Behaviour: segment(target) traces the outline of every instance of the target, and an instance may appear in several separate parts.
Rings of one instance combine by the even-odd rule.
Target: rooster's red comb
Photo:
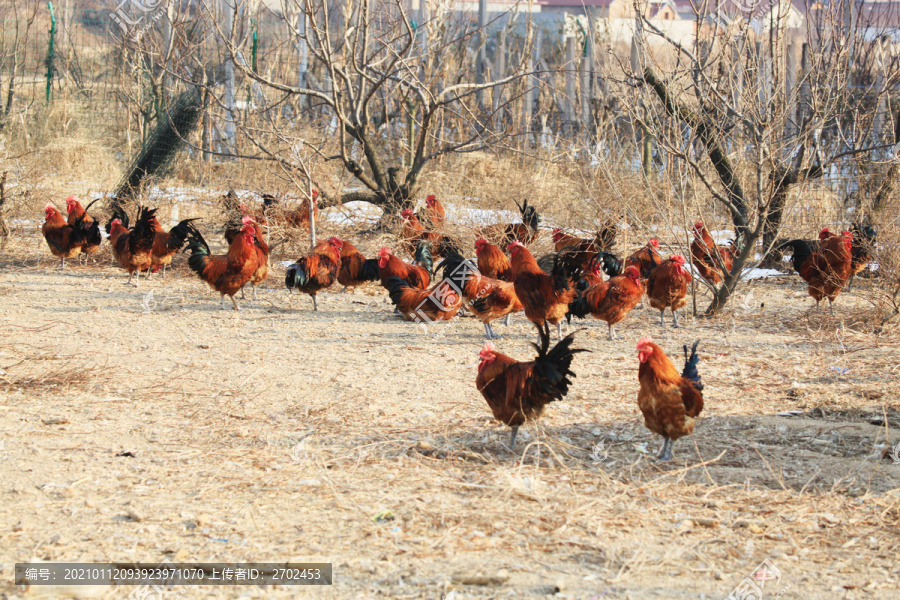
[[[648,336],[647,336],[640,338],[637,343],[637,349],[640,350],[645,346],[650,343],[652,343],[652,339]]]

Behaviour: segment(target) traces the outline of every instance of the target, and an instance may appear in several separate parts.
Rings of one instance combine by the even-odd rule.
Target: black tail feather
[[[792,268],[799,274],[805,262],[810,258],[814,251],[809,242],[801,239],[796,239],[785,242],[778,246],[779,251],[789,247],[793,255],[791,258]]]
[[[700,376],[697,367],[699,360],[697,350],[700,340],[696,340],[691,347],[690,354],[688,352],[688,346],[684,344],[683,348],[685,357],[685,365],[682,373],[682,377],[691,381],[693,385],[698,391],[702,391],[704,387]]]
[[[181,221],[169,231],[169,236],[170,234],[167,250],[179,250],[183,247],[188,236],[191,230],[190,225],[193,221],[199,220],[198,217]]]
[[[359,275],[363,281],[378,281],[380,278],[380,271],[377,257],[370,259],[366,259],[363,264]]]
[[[182,252],[191,252],[188,260],[188,264],[192,271],[200,275],[203,273],[207,260],[210,255],[210,250],[208,245],[199,230],[191,223],[187,225],[189,232],[187,238],[187,245]]]
[[[537,325],[541,342],[540,346],[532,344],[538,352],[533,369],[533,383],[541,394],[547,396],[553,400],[558,400],[567,395],[571,380],[575,376],[570,367],[575,354],[581,352],[589,352],[585,349],[575,349],[571,348],[574,338],[575,332],[567,335],[548,351],[550,338],[549,325],[545,322],[543,326]]]

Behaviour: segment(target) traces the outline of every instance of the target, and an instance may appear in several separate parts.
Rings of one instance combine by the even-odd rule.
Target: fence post
[[[236,133],[235,128],[235,80],[234,63],[230,56],[226,58],[225,67],[225,91],[226,119],[225,134],[228,150],[233,152],[235,148]],[[234,42],[231,36],[234,20],[234,7],[229,0],[222,0],[222,4],[225,14],[225,30],[228,36],[227,44],[231,45]],[[229,48],[229,55],[233,50],[233,48]]]
[[[55,47],[56,21],[55,13],[52,1],[48,1],[51,22],[51,26],[49,32],[49,40],[48,53],[46,59],[47,70],[46,79],[47,79],[45,97],[48,104],[50,101],[52,80],[54,68],[53,65],[55,53]]]
[[[576,39],[574,35],[571,35],[566,38],[566,53],[565,57],[566,65],[565,73],[566,83],[566,92],[565,111],[566,131],[568,135],[574,129],[576,109],[576,70],[578,67],[576,63]]]

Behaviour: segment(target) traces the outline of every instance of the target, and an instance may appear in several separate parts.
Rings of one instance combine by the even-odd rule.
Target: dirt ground
[[[470,317],[427,328],[397,318],[380,288],[321,294],[317,313],[307,296],[288,296],[277,266],[255,302],[246,300],[240,312],[219,310],[218,297],[182,266],[133,288],[122,271],[109,265],[71,266],[61,273],[38,239],[0,257],[0,599],[49,595],[124,598],[132,591],[125,587],[60,590],[12,586],[15,561],[332,562],[334,586],[317,588],[190,587],[177,590],[182,598],[291,597],[355,599],[624,598],[723,598],[747,582],[766,559],[778,577],[762,583],[765,598],[828,599],[897,599],[900,588],[900,461],[889,456],[900,435],[898,337],[871,334],[865,281],[837,301],[837,318],[808,310],[813,303],[797,278],[758,281],[743,288],[730,313],[712,321],[685,316],[682,329],[660,328],[656,311],[636,310],[617,328],[625,340],[608,342],[605,322],[577,323],[576,346],[591,349],[573,362],[577,378],[568,399],[550,406],[541,422],[522,428],[514,451],[508,450],[509,430],[493,421],[474,383],[483,327]],[[644,428],[637,406],[636,340],[650,334],[678,363],[682,344],[700,338],[706,405],[693,436],[678,442],[670,465],[652,460],[662,442]],[[497,324],[500,351],[530,360],[534,330],[520,314],[508,329]]]

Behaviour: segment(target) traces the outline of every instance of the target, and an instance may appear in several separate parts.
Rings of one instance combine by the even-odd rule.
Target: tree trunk
[[[891,164],[877,192],[873,201],[872,212],[876,215],[884,209],[892,195],[894,191],[898,178],[900,178],[900,110],[898,110],[894,122],[895,126],[894,135],[894,146]]]
[[[2,250],[5,246],[10,234],[3,214],[3,210],[6,198],[5,191],[5,187],[8,175],[8,171],[4,171],[0,179],[0,250]]]
[[[781,261],[782,252],[773,246],[780,231],[788,192],[791,186],[811,179],[820,178],[823,174],[823,169],[819,164],[805,169],[794,169],[786,173],[782,172],[773,174],[773,181],[775,188],[767,215],[765,220],[763,238],[763,249],[768,251],[760,265],[769,268],[773,268]]]

